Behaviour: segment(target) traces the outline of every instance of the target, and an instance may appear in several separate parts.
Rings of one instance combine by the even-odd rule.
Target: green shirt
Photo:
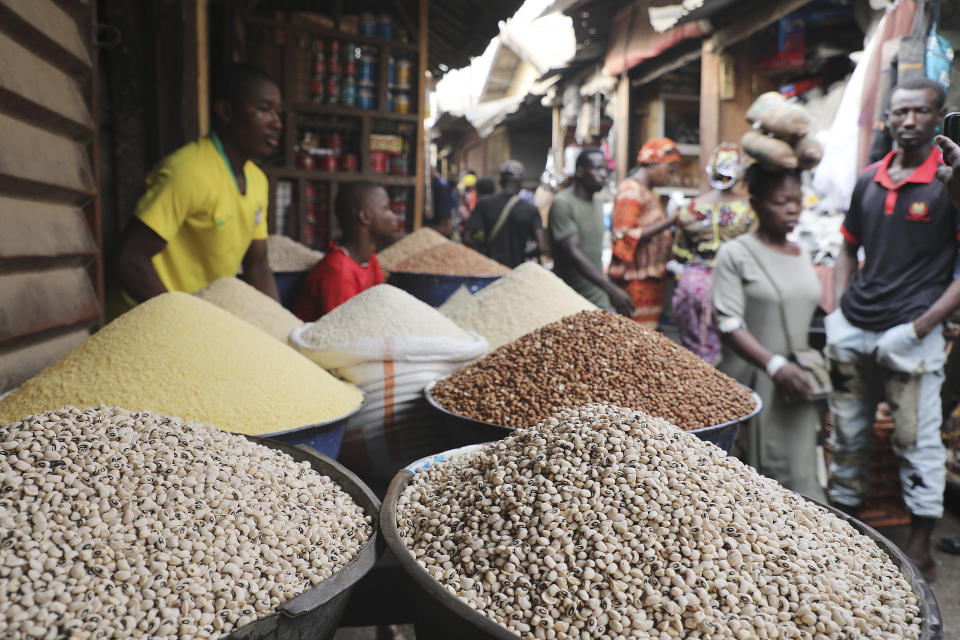
[[[602,272],[602,253],[604,228],[602,215],[592,201],[586,201],[578,198],[571,187],[557,193],[551,206],[548,219],[548,234],[552,249],[555,273],[575,290],[600,308],[609,308],[611,304],[607,293],[580,271],[570,258],[556,249],[559,242],[575,234],[579,235],[579,247],[583,254]]]

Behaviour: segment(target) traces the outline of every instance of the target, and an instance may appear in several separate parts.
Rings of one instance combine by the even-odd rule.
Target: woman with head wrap
[[[820,299],[821,287],[807,251],[788,238],[801,215],[803,193],[799,170],[765,166],[758,162],[750,166],[746,173],[751,205],[757,217],[757,228],[721,245],[713,274],[713,300],[718,326],[723,336],[723,356],[718,368],[754,390],[763,400],[763,412],[740,427],[732,454],[789,489],[821,501],[826,497],[817,480],[817,443],[821,405],[811,398],[814,389],[809,375],[786,356],[807,347],[807,336],[811,320]]]
[[[672,303],[673,313],[683,345],[710,364],[716,364],[720,355],[720,335],[712,316],[712,274],[717,251],[722,243],[743,234],[753,226],[755,218],[748,199],[731,189],[740,181],[744,171],[745,159],[739,147],[730,143],[721,143],[713,152],[706,170],[710,191],[697,196],[679,214],[673,253],[685,266],[675,291]]]
[[[638,155],[639,167],[618,186],[613,212],[612,228],[613,234],[613,256],[608,272],[611,281],[629,294],[636,308],[631,318],[650,329],[657,328],[664,295],[664,278],[672,244],[672,235],[669,228],[677,222],[677,215],[666,216],[658,196],[653,193],[652,188],[669,184],[681,159],[675,142],[666,138],[659,138],[645,142]]]

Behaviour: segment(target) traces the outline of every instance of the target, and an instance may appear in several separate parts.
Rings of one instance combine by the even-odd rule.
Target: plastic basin
[[[331,640],[339,626],[353,587],[373,568],[384,547],[378,536],[379,501],[369,488],[350,471],[335,461],[304,445],[293,446],[263,438],[248,436],[251,440],[286,453],[299,462],[306,461],[317,471],[331,478],[371,516],[374,529],[370,538],[353,559],[338,571],[314,587],[278,606],[276,612],[236,629],[226,637],[235,640],[280,640],[309,638],[313,640]]]
[[[466,286],[471,293],[475,293],[503,276],[461,276],[404,272],[393,272],[389,273],[388,283],[407,292],[422,301],[434,307],[441,306],[460,286]]]
[[[413,596],[415,603],[415,627],[417,640],[437,640],[453,638],[460,640],[522,640],[521,636],[501,626],[469,606],[450,592],[431,576],[413,557],[399,536],[396,525],[396,507],[398,499],[415,474],[406,467],[395,476],[385,496],[381,510],[380,532],[388,548],[415,584]],[[874,540],[897,566],[919,598],[920,614],[922,618],[920,640],[941,640],[943,636],[942,621],[938,605],[930,587],[899,548],[872,528],[840,511],[829,506],[816,503],[848,522],[861,533]],[[441,457],[433,456],[419,463]],[[452,451],[440,456],[451,455],[456,452]]]
[[[433,388],[438,381],[434,381],[425,387],[424,392],[428,404],[437,412],[440,420],[448,434],[448,447],[454,448],[502,439],[512,433],[514,428],[478,420],[452,412],[439,405],[432,393]],[[750,392],[756,403],[755,409],[750,413],[740,418],[721,424],[688,431],[705,441],[711,442],[729,453],[735,441],[740,424],[759,414],[763,406],[761,398],[754,391]]]
[[[308,446],[324,455],[334,459],[337,457],[348,421],[354,415],[362,409],[363,403],[352,411],[340,417],[331,420],[277,432],[262,434],[263,438],[293,446],[302,444]]]
[[[301,286],[310,271],[293,271],[289,272],[275,272],[274,274],[282,306],[291,311],[294,309]]]

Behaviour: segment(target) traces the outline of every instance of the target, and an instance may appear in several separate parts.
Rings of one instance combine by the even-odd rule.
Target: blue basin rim
[[[360,405],[353,410],[339,417],[325,421],[288,429],[281,431],[257,434],[260,438],[274,438],[278,436],[283,436],[297,433],[298,432],[308,430],[320,429],[344,422],[359,412],[363,407],[366,401],[365,397]]]

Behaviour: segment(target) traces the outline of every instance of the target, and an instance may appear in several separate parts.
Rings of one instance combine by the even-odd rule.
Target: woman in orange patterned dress
[[[612,229],[613,234],[612,259],[607,273],[611,280],[630,294],[635,306],[632,318],[643,326],[653,329],[657,327],[664,298],[666,264],[671,255],[673,239],[670,229],[677,221],[677,215],[666,216],[658,198],[651,189],[670,183],[680,161],[680,155],[674,142],[666,138],[658,138],[645,142],[638,155],[638,168],[618,186],[613,212]]]

